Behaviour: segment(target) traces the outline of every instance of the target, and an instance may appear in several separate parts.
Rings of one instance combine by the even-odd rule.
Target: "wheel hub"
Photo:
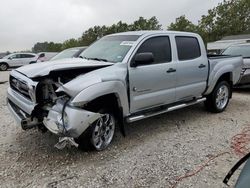
[[[114,129],[115,125],[114,119],[110,114],[106,114],[98,120],[96,121],[96,125],[94,129],[92,137],[93,143],[96,148],[96,149],[101,150],[108,146],[110,143],[113,137],[114,133]]]
[[[7,68],[8,67],[4,64],[0,65],[0,67],[1,70],[6,70]]]
[[[223,85],[218,89],[216,97],[216,104],[217,108],[222,109],[227,105],[229,95],[229,91],[228,87],[227,87],[224,85]]]

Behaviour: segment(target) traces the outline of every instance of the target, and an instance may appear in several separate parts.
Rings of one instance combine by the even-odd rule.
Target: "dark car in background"
[[[245,43],[241,44],[233,45],[229,47],[223,52],[222,51],[222,55],[229,55],[233,56],[235,55],[239,55],[243,56],[243,63],[242,76],[241,80],[237,86],[240,87],[249,87],[250,85],[250,43]]]
[[[79,57],[79,56],[87,47],[85,46],[83,47],[77,47],[71,48],[64,50],[56,55],[52,58],[49,60],[52,61],[66,58],[74,58]]]
[[[250,153],[249,153],[246,155],[237,162],[228,173],[224,179],[223,181],[227,186],[229,181],[235,172],[245,163],[245,164],[238,178],[234,187],[237,188],[249,188],[250,186]]]

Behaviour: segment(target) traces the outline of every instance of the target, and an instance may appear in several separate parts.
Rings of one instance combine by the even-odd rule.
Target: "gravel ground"
[[[198,165],[212,156],[224,151],[230,151],[230,140],[232,136],[238,133],[245,127],[250,125],[249,107],[250,105],[250,90],[241,90],[235,92],[229,106],[225,112],[220,114],[212,114],[205,111],[202,104],[197,105],[159,116],[131,124],[127,126],[128,135],[124,139],[118,131],[111,147],[102,152],[84,152],[80,151],[75,148],[67,148],[63,150],[57,150],[54,146],[57,142],[58,138],[48,132],[42,133],[36,130],[24,131],[16,125],[6,106],[6,90],[9,83],[1,83],[8,80],[8,72],[0,72],[0,178],[1,182],[0,187],[119,187],[171,187],[177,177],[181,176],[190,171],[194,170]],[[176,187],[209,187],[213,188],[218,187],[226,187],[221,183],[225,175],[238,159],[238,157],[232,153],[221,156],[208,164],[201,172],[194,176],[183,180]],[[230,183],[235,180],[235,177]]]

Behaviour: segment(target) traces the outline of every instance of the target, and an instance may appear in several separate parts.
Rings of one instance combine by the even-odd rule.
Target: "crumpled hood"
[[[98,75],[86,74],[85,75],[81,75],[69,82],[65,84],[58,88],[56,92],[58,92],[62,91],[66,93],[72,97],[76,96],[79,92],[88,87],[95,84],[100,83],[102,82],[102,78]]]
[[[25,75],[30,78],[38,77],[47,75],[52,71],[67,70],[88,67],[100,67],[104,66],[113,65],[113,63],[107,62],[102,62],[91,60],[84,59],[78,58],[69,58],[65,59],[52,61],[43,62],[39,63],[36,63],[24,66],[17,69],[16,70],[21,73]]]
[[[80,75],[74,79],[68,82],[62,86],[58,88],[57,92],[63,91],[72,97],[74,97],[80,93],[82,91],[87,88],[91,86],[102,82],[117,81],[124,82],[124,85],[126,85],[127,68],[127,64],[117,63],[116,64],[112,66],[108,66],[104,68],[98,69],[87,73],[83,75]]]

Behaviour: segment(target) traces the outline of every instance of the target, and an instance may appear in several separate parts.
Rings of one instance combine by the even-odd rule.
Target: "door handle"
[[[169,73],[176,72],[176,69],[170,68],[165,72]]]
[[[206,66],[207,65],[201,64],[200,64],[198,68],[205,68]]]

